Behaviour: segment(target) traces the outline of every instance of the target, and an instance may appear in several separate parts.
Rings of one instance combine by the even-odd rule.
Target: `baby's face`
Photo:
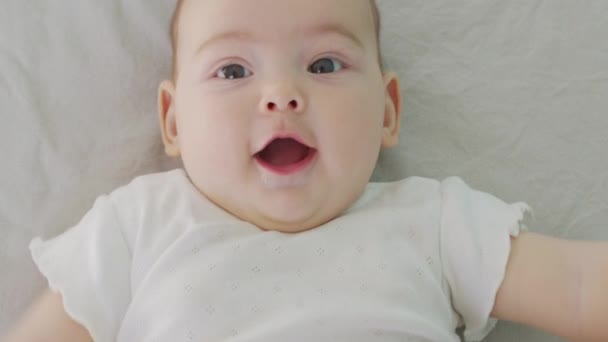
[[[298,232],[316,227],[336,217],[359,197],[370,177],[382,146],[394,146],[397,141],[399,126],[399,89],[395,75],[382,73],[378,59],[376,36],[369,0],[190,0],[185,3],[180,16],[176,80],[162,82],[159,93],[159,108],[164,142],[168,154],[181,157],[192,183],[213,202],[239,218],[267,230]]]

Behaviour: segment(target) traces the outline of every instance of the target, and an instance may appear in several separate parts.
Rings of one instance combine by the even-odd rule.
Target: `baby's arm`
[[[93,340],[85,328],[70,318],[65,311],[63,305],[61,295],[50,290],[46,290],[40,298],[30,309],[9,335],[2,339],[3,342],[50,342],[57,341],[92,342]]]
[[[608,243],[563,240],[530,233],[525,233],[512,240],[512,247],[505,278],[498,292],[492,313],[493,317],[533,326],[573,341],[608,341],[608,325],[606,321],[608,314]]]

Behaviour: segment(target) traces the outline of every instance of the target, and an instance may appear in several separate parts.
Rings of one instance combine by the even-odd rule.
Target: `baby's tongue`
[[[288,138],[289,139],[276,139],[260,153],[260,157],[269,164],[277,166],[284,166],[296,163],[304,159],[309,154],[309,148],[292,139]]]

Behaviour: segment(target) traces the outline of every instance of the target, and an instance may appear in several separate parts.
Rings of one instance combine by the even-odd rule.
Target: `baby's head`
[[[184,0],[178,2],[172,31],[174,42],[174,78],[161,83],[159,90],[159,109],[162,135],[167,153],[172,156],[180,156],[192,183],[211,201],[237,217],[268,230],[296,232],[314,228],[334,218],[354,203],[361,194],[373,171],[381,147],[393,147],[398,141],[400,100],[398,82],[394,74],[383,72],[379,50],[379,18],[376,4],[370,0]]]
[[[177,74],[177,46],[179,30],[179,23],[183,6],[185,0],[178,0],[172,17],[170,29],[170,33],[173,56],[172,71],[173,78],[175,81]],[[368,0],[370,4],[370,8],[372,17],[374,30],[376,34],[378,60],[382,69],[383,63],[380,46],[380,32],[381,26],[380,15],[376,0]]]

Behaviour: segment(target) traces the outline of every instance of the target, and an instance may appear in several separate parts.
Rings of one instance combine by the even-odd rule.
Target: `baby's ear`
[[[401,95],[399,81],[396,74],[389,72],[384,74],[384,83],[386,96],[384,118],[384,126],[382,141],[382,146],[386,148],[394,147],[398,144],[399,138],[401,119]]]
[[[158,93],[158,108],[161,132],[166,154],[172,157],[179,157],[180,153],[175,111],[175,86],[173,82],[165,79],[159,86]]]

